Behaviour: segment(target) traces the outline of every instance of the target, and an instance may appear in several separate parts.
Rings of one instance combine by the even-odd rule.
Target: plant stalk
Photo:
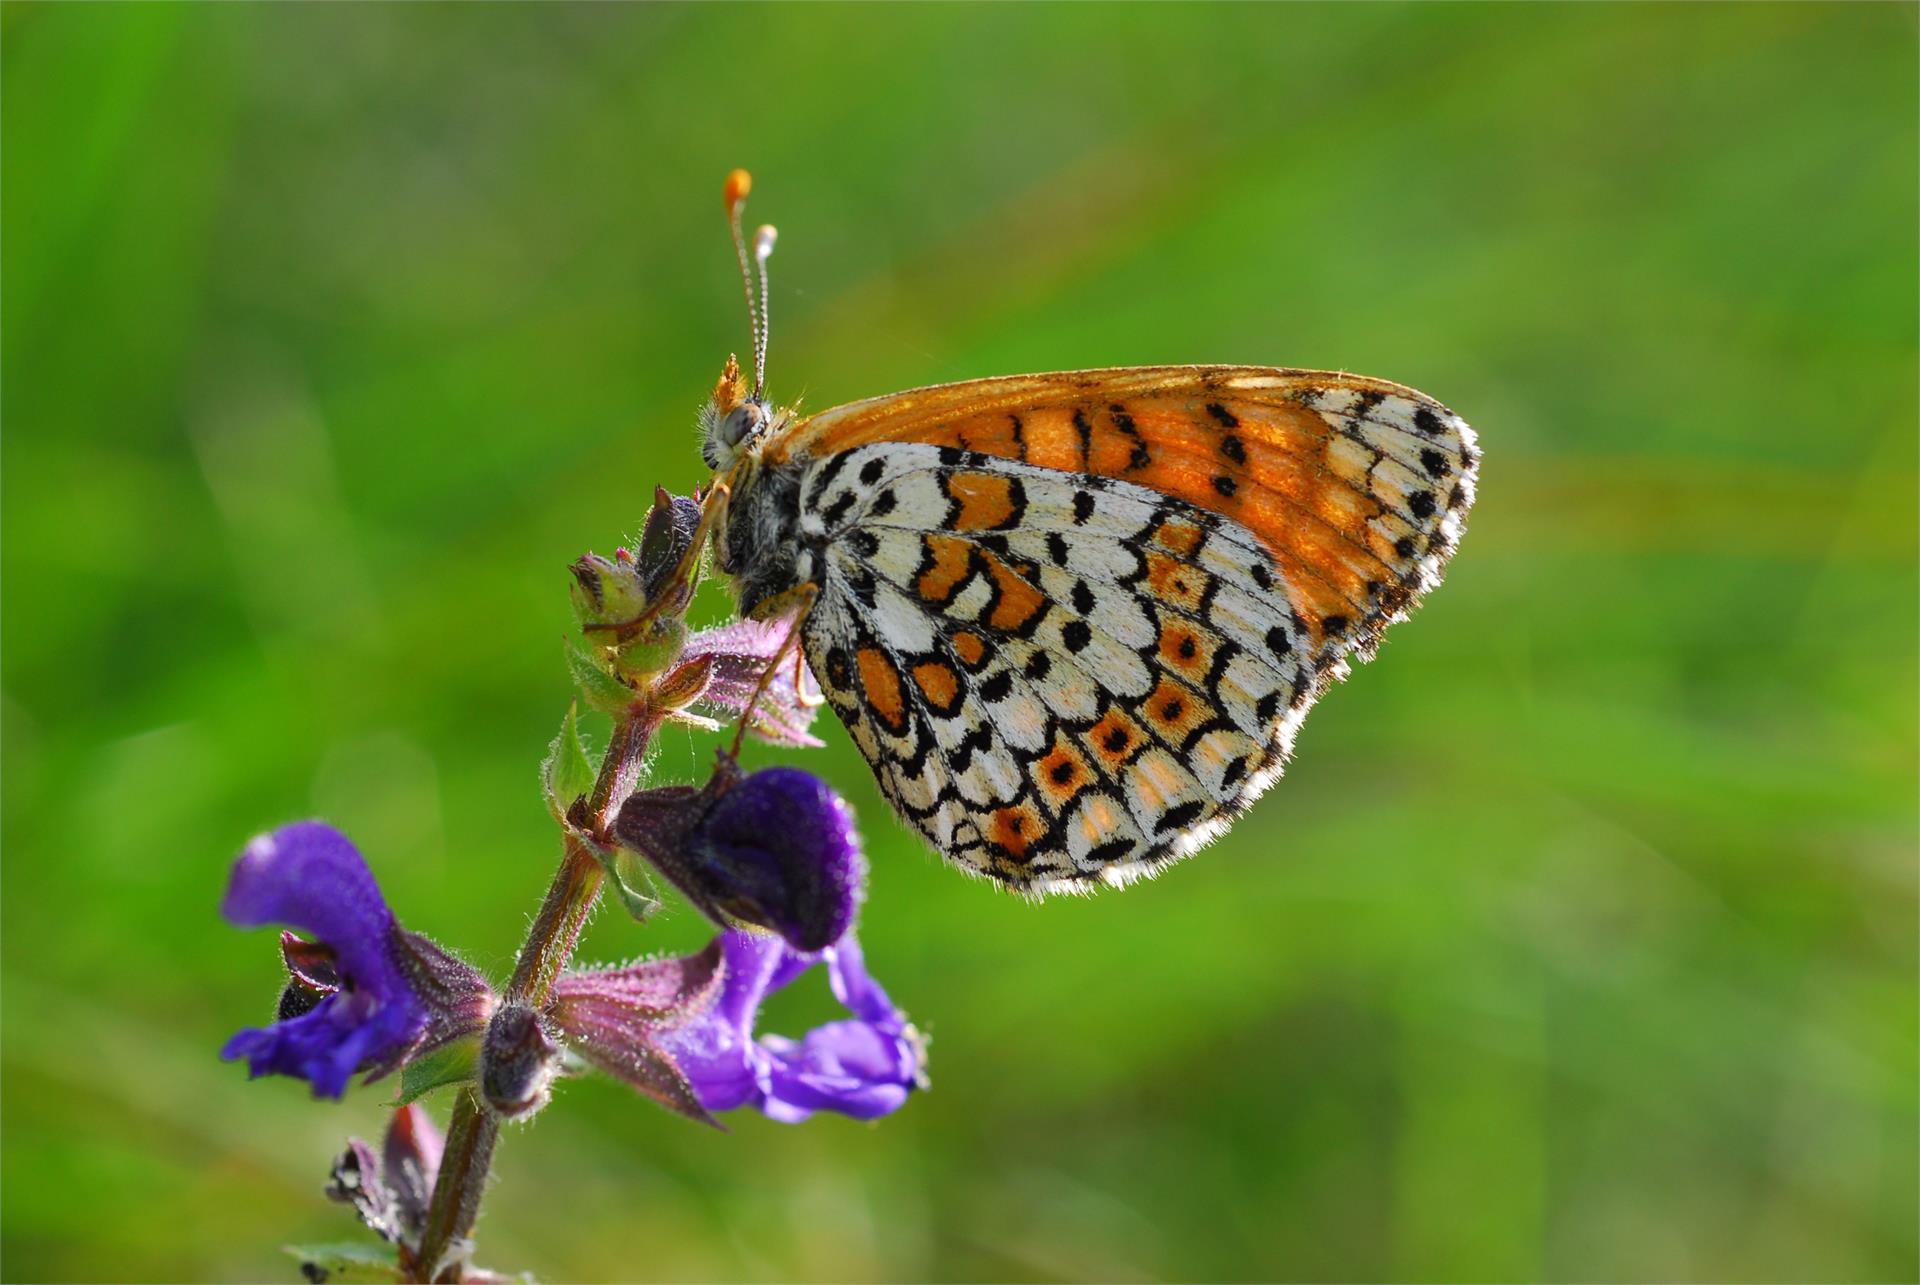
[[[471,1086],[460,1088],[452,1111],[445,1149],[415,1267],[415,1281],[458,1281],[463,1264],[459,1256],[443,1265],[449,1247],[472,1233],[499,1132],[499,1120],[481,1104]],[[571,956],[604,884],[604,868],[579,834],[567,828],[563,858],[521,950],[504,999],[542,1008]],[[584,809],[592,841],[610,846],[610,826],[619,806],[639,785],[648,745],[662,718],[644,697],[619,718]]]

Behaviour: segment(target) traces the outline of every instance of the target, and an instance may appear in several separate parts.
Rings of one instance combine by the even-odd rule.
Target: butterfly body
[[[1469,427],[1444,407],[1414,390],[1358,376],[1256,367],[1144,367],[987,379],[905,392],[798,418],[750,398],[731,363],[703,417],[706,455],[727,485],[715,536],[718,566],[733,579],[743,615],[802,610],[800,641],[815,676],[898,812],[953,863],[1028,893],[1086,889],[1150,874],[1216,836],[1279,775],[1306,709],[1441,577],[1471,504],[1479,454]]]

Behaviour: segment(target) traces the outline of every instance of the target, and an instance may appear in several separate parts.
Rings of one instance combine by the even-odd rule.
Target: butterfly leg
[[[803,664],[804,654],[799,647],[800,630],[820,592],[819,584],[809,582],[781,592],[758,605],[750,615],[757,620],[790,619],[789,630],[780,647],[764,666],[758,683],[738,721],[730,756],[737,759],[755,709],[790,652]],[[796,691],[805,694],[796,673]]]
[[[807,682],[808,669],[804,649],[797,646],[793,648],[795,694],[798,702],[809,709],[816,708],[826,703],[826,697],[818,688],[817,684],[810,689]]]

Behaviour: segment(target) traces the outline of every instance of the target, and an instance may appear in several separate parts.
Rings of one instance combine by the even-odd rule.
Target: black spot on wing
[[[1167,834],[1183,830],[1198,820],[1207,808],[1207,804],[1197,800],[1192,800],[1172,807],[1155,822],[1155,830],[1157,834]]]

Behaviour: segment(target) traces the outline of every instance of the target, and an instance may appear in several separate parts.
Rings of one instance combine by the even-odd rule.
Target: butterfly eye
[[[726,414],[720,425],[720,437],[727,446],[736,446],[756,435],[767,424],[769,416],[765,404],[748,400]]]
[[[731,466],[742,444],[755,436],[769,424],[771,416],[765,404],[748,399],[726,410],[717,400],[707,402],[701,412],[702,454],[707,464],[717,471],[723,471]]]

